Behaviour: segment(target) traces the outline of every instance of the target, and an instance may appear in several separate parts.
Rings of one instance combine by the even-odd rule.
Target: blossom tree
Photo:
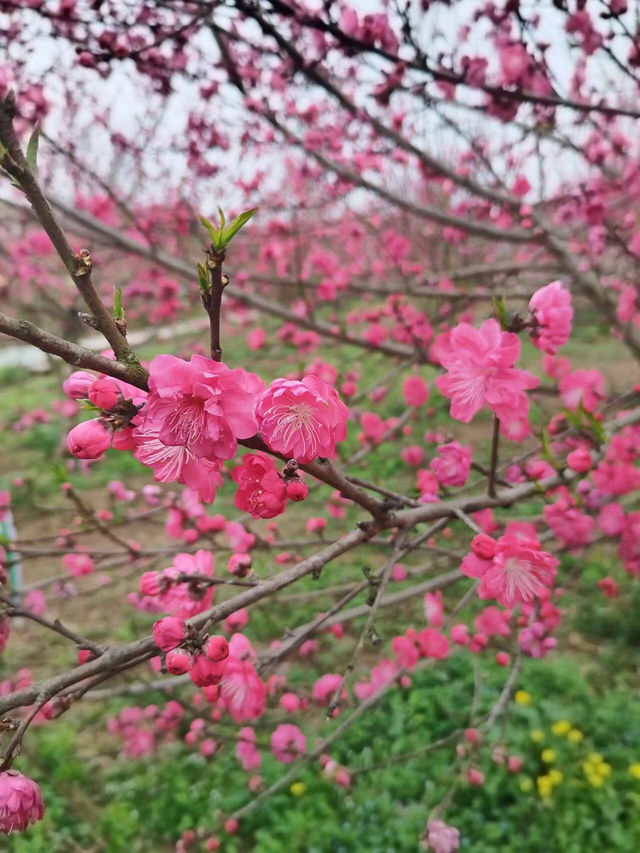
[[[611,539],[629,576],[638,575],[640,416],[633,370],[612,388],[600,368],[576,368],[562,353],[580,319],[594,312],[632,362],[640,357],[640,312],[635,281],[640,235],[633,204],[640,194],[636,137],[639,37],[626,2],[468,3],[378,1],[373,11],[347,2],[101,2],[0,0],[0,39],[10,60],[0,67],[0,163],[5,179],[2,274],[9,313],[0,313],[0,330],[73,366],[62,387],[70,419],[89,409],[92,416],[67,430],[67,464],[89,467],[109,454],[129,454],[149,470],[140,494],[119,482],[110,489],[130,525],[161,515],[169,545],[122,538],[113,511],[93,505],[66,480],[60,489],[82,526],[62,529],[49,549],[20,541],[20,555],[58,558],[79,585],[100,566],[129,571],[128,606],[158,617],[146,635],[128,643],[97,643],[48,611],[42,578],[23,600],[2,569],[0,645],[10,644],[10,621],[18,616],[78,647],[78,666],[13,680],[0,693],[0,712],[8,722],[0,778],[0,831],[21,831],[45,814],[39,786],[15,769],[28,728],[73,711],[89,695],[137,695],[151,666],[154,689],[194,688],[156,712],[153,740],[189,727],[184,739],[207,755],[217,752],[216,727],[225,714],[236,724],[237,759],[250,776],[246,805],[177,843],[179,850],[238,830],[243,818],[314,762],[340,786],[354,785],[351,772],[330,757],[332,744],[391,690],[410,689],[412,674],[456,654],[491,655],[508,674],[489,714],[464,734],[452,732],[452,795],[429,805],[424,841],[434,852],[458,849],[460,832],[443,821],[460,780],[482,785],[473,750],[507,710],[527,657],[544,657],[557,646],[564,555]],[[250,637],[252,608],[267,599],[276,614],[281,590],[336,569],[342,582],[312,621],[291,627],[283,606],[279,634],[263,649]],[[291,689],[279,666],[292,655],[311,655],[329,631],[336,642],[336,666],[304,691]],[[171,341],[147,363],[137,355],[134,335],[151,327],[175,329],[184,318],[198,337],[176,356]],[[254,371],[226,356],[242,329],[250,353],[265,353],[272,338],[292,354],[291,370]],[[386,638],[378,627],[380,611],[424,596],[425,623]],[[133,755],[151,748],[140,708],[109,721]],[[265,747],[288,768],[273,786],[261,786],[258,722],[270,731]],[[305,730],[305,710],[324,705],[333,730],[316,744]],[[136,93],[123,128],[106,87],[112,80]],[[26,47],[35,41],[56,57],[57,69],[41,80]],[[374,459],[387,448],[399,462],[397,482],[376,477]],[[276,520],[304,520],[308,538],[282,538]],[[380,656],[361,681],[354,680],[366,648]],[[346,367],[330,359],[338,344],[362,359]],[[322,495],[328,517],[303,515],[314,495]],[[223,495],[233,495],[236,513],[208,513]],[[62,307],[68,324],[42,310],[44,294]],[[101,335],[99,348],[78,341],[78,327]],[[271,724],[277,709],[296,716],[296,722]],[[613,596],[618,584],[607,576],[601,588]],[[464,430],[472,423],[483,431],[481,442]],[[109,550],[81,541],[94,533]],[[235,208],[228,218],[212,199]],[[7,570],[16,559],[0,552]],[[261,552],[269,569],[256,571]]]

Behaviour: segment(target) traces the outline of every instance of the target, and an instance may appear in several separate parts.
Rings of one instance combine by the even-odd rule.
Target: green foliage
[[[225,251],[231,241],[244,226],[255,214],[259,208],[253,208],[242,213],[226,227],[226,219],[222,209],[219,208],[220,218],[220,227],[218,228],[206,218],[201,216],[200,221],[209,233],[213,246],[216,251],[221,253]]]

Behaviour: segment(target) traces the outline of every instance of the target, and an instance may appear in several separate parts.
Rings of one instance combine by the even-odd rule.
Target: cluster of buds
[[[176,675],[190,673],[191,680],[200,688],[218,684],[224,675],[229,655],[229,644],[226,638],[220,635],[202,636],[192,625],[175,616],[168,616],[154,623],[153,633],[154,641],[159,649],[166,653],[165,664],[167,672]]]

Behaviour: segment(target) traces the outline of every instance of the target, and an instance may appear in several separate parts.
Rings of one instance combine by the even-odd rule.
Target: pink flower
[[[529,303],[529,308],[534,318],[535,326],[531,333],[531,337],[535,346],[547,354],[555,355],[560,347],[567,343],[571,335],[573,314],[570,292],[563,287],[562,282],[558,280],[538,290],[532,297]]]
[[[252,663],[248,659],[241,660],[231,654],[227,661],[227,668],[220,685],[220,701],[227,709],[236,722],[258,718],[263,715],[266,707],[266,685],[258,675]]]
[[[7,770],[0,773],[0,832],[9,834],[15,831],[22,832],[31,824],[42,819],[45,811],[40,788],[37,783],[15,770]]]
[[[143,413],[142,433],[154,432],[161,443],[168,447],[186,448],[195,458],[214,461],[231,459],[237,451],[237,440],[249,438],[258,432],[258,424],[254,412],[256,399],[264,388],[264,384],[258,376],[241,369],[230,370],[226,365],[194,354],[189,362],[169,355],[158,355],[150,363],[149,394]]]
[[[529,401],[524,391],[537,387],[539,380],[528,372],[513,367],[520,355],[520,341],[515,334],[502,331],[496,319],[488,319],[478,331],[468,324],[462,323],[452,329],[448,345],[439,352],[440,361],[448,372],[436,380],[436,385],[444,395],[451,399],[451,417],[469,423],[484,405],[488,405],[500,419],[508,423],[515,418],[528,418]]]
[[[441,445],[436,449],[440,457],[432,459],[429,466],[441,485],[448,486],[463,486],[468,479],[472,457],[471,448],[461,445],[456,440],[447,444]]]
[[[168,446],[159,439],[160,429],[159,425],[152,429],[147,429],[146,421],[144,429],[136,429],[134,433],[136,445],[135,456],[145,465],[154,469],[154,478],[160,482],[181,482],[198,494],[201,500],[211,504],[215,500],[217,487],[223,485],[220,470],[222,465],[221,461],[199,458],[186,446]]]
[[[88,397],[89,389],[96,380],[96,376],[85,371],[74,371],[64,382],[62,387],[65,394],[72,399],[76,400],[83,399]]]
[[[235,468],[232,473],[232,477],[239,487],[236,494],[235,503],[238,508],[249,513],[255,518],[271,518],[281,514],[285,511],[287,500],[287,486],[280,475],[272,458],[263,453],[254,453],[244,455],[241,465]]]
[[[434,628],[440,628],[444,623],[444,605],[441,591],[439,589],[434,593],[427,592],[424,598],[425,616],[428,624]]]
[[[272,735],[271,742],[272,751],[276,759],[284,763],[291,763],[306,752],[307,742],[306,738],[302,731],[296,726],[291,724],[281,724],[275,730]]]
[[[586,446],[582,445],[567,455],[567,464],[570,468],[578,473],[586,473],[592,466],[593,462],[591,454],[589,450]]]
[[[536,542],[520,538],[513,534],[507,534],[497,541],[493,559],[483,559],[472,553],[464,558],[460,568],[467,577],[481,578],[478,594],[482,599],[495,598],[503,606],[512,607],[519,603],[531,602],[534,598],[544,596],[554,580],[558,560],[550,554],[539,549]]]
[[[403,392],[407,406],[418,407],[426,404],[429,398],[429,388],[422,376],[412,375],[405,380],[403,387]]]
[[[449,640],[435,628],[425,628],[415,636],[422,656],[437,659],[443,659],[449,656],[450,650]]]
[[[94,573],[95,568],[95,563],[93,559],[89,554],[71,553],[63,555],[62,561],[65,566],[75,578]]]
[[[427,842],[430,848],[436,853],[454,853],[459,849],[460,841],[460,834],[457,829],[439,820],[429,820],[427,824]]]
[[[175,675],[180,675],[188,673],[192,669],[193,660],[191,654],[185,649],[178,648],[168,651],[166,658],[166,668],[169,673]]]
[[[81,459],[96,459],[100,457],[110,448],[112,441],[112,434],[99,419],[92,419],[76,425],[69,433],[67,437],[67,446],[71,454]]]
[[[564,376],[560,381],[559,386],[560,394],[565,405],[573,411],[577,411],[581,403],[584,409],[589,412],[595,412],[601,400],[605,399],[605,376],[596,368],[590,369],[577,370]]]
[[[262,436],[271,449],[304,463],[309,462],[319,456],[334,457],[336,444],[344,440],[347,434],[348,410],[334,389],[313,375],[307,375],[300,382],[286,379],[276,379],[259,399],[256,411]]]
[[[245,771],[249,772],[257,769],[261,766],[262,760],[260,753],[255,744],[256,737],[255,732],[251,727],[242,727],[239,732],[236,750],[236,755],[242,766]]]
[[[342,682],[342,676],[338,674],[326,674],[317,680],[313,688],[312,694],[314,699],[321,704],[326,704],[328,705]],[[342,689],[341,699],[346,698],[347,692],[346,687]]]
[[[191,680],[199,687],[206,687],[219,684],[226,673],[229,657],[216,662],[212,661],[206,654],[197,653],[194,658],[190,673]]]
[[[417,645],[412,640],[405,636],[397,636],[392,641],[392,649],[397,659],[399,664],[402,668],[411,669],[417,664],[420,658],[420,654]]]
[[[111,410],[116,404],[120,396],[120,390],[114,381],[106,377],[100,377],[93,383],[89,389],[89,399],[95,406],[106,411]]]
[[[252,558],[250,554],[242,553],[235,553],[231,555],[228,566],[228,569],[230,573],[242,578],[248,574],[252,567]]]
[[[204,653],[211,661],[216,662],[222,661],[229,656],[229,644],[226,638],[221,635],[211,635],[207,640],[203,648]]]
[[[439,483],[435,476],[427,469],[418,469],[418,487],[421,493],[420,498],[420,502],[425,503],[432,503],[439,502],[437,495],[439,488]]]
[[[297,479],[293,479],[288,482],[286,488],[287,498],[295,502],[299,502],[304,500],[308,497],[309,491],[307,484],[298,478]]]
[[[169,651],[177,647],[185,639],[185,624],[183,620],[177,617],[166,617],[154,623],[153,632],[153,636],[156,646],[163,651]]]

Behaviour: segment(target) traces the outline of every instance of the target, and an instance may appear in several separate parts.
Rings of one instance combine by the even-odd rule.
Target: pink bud
[[[218,662],[227,658],[229,654],[229,644],[226,638],[221,635],[215,635],[209,637],[206,642],[203,650],[206,656],[213,662]]]
[[[479,768],[473,767],[468,770],[467,777],[470,784],[476,786],[483,786],[485,779],[483,772]]]
[[[72,429],[67,437],[67,446],[71,454],[81,459],[96,459],[102,456],[111,445],[112,435],[98,419],[92,419],[79,424]]]
[[[509,654],[505,652],[498,652],[496,655],[496,662],[501,666],[509,666],[511,659]]]
[[[218,684],[221,680],[226,669],[228,657],[218,662],[213,662],[204,654],[196,654],[190,674],[191,679],[197,686],[202,687],[210,686]]]
[[[458,624],[453,626],[451,630],[451,637],[453,642],[460,645],[465,645],[469,642],[468,629],[466,625],[462,624]]]
[[[586,447],[582,446],[568,454],[567,459],[567,463],[570,468],[578,473],[585,473],[591,469],[593,462],[590,451]]]
[[[154,623],[153,632],[154,641],[158,648],[164,651],[169,651],[176,648],[185,638],[185,621],[177,617],[166,617]]]
[[[89,389],[96,380],[96,376],[84,371],[76,371],[69,376],[63,384],[63,391],[69,397],[76,400],[83,399],[88,397]]]
[[[516,755],[512,755],[508,757],[507,764],[508,770],[513,773],[517,773],[522,769],[523,765],[523,760],[520,756]]]
[[[184,649],[177,648],[168,652],[166,656],[166,668],[169,673],[175,675],[181,675],[190,671],[192,666],[192,657],[190,653]]]
[[[115,407],[118,401],[120,394],[120,390],[114,381],[105,377],[96,380],[89,389],[89,399],[94,405],[103,410],[108,411]]]
[[[465,738],[467,742],[475,745],[481,742],[482,736],[479,730],[475,728],[467,728],[465,731]]]
[[[225,822],[224,827],[227,833],[231,834],[235,834],[239,828],[239,824],[238,820],[234,818],[230,818]]]
[[[139,581],[139,588],[142,595],[149,596],[156,596],[162,592],[166,585],[164,577],[161,572],[153,571],[149,571],[142,574]]]
[[[489,560],[493,558],[495,551],[496,542],[493,538],[483,533],[478,535],[471,541],[471,548],[474,554],[480,558]]]
[[[230,558],[228,568],[230,573],[235,575],[238,577],[246,577],[252,566],[252,558],[250,554],[246,553],[234,553]]]
[[[296,502],[305,500],[307,498],[309,491],[307,484],[301,480],[297,479],[290,481],[287,485],[287,497],[288,499]]]

